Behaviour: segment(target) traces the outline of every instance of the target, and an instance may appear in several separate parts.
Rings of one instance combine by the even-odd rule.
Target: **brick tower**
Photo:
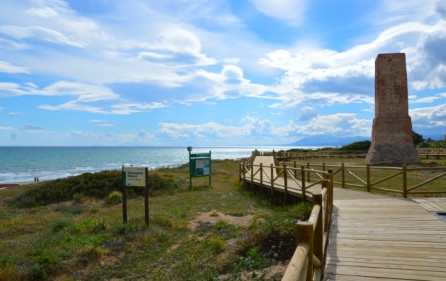
[[[404,53],[392,53],[390,54],[379,54],[375,61],[375,117],[373,121],[372,136],[372,142],[366,158],[366,163],[374,165],[391,164],[415,164],[420,162],[419,157],[413,142],[411,118],[408,113],[408,94],[407,83],[406,60]]]

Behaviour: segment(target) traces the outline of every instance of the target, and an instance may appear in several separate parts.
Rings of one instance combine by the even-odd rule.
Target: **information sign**
[[[123,166],[123,171],[125,178],[125,184],[126,186],[145,187],[146,185],[146,168],[134,167],[127,167]]]
[[[122,188],[123,198],[122,202],[123,214],[123,222],[127,224],[127,187],[144,187],[144,193],[145,215],[145,219],[146,225],[149,225],[149,206],[148,193],[149,193],[147,181],[148,169],[145,167],[134,167],[122,166]]]
[[[189,155],[189,159],[190,181],[190,189],[192,186],[192,178],[197,177],[209,177],[209,187],[211,184],[211,176],[212,172],[211,165],[211,151],[208,152],[210,153],[191,153],[192,149],[192,147],[188,147]]]

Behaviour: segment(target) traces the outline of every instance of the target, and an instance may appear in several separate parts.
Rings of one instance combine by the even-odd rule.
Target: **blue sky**
[[[370,137],[374,112],[374,60],[379,53],[406,53],[409,89],[409,110],[414,130],[426,137],[446,135],[446,1],[329,0],[145,0],[69,0],[3,0],[0,15],[0,145],[127,145],[172,146],[274,145],[291,143],[304,138],[322,135]]]

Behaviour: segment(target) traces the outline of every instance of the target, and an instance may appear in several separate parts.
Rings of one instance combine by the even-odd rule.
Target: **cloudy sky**
[[[290,143],[304,138],[322,135],[370,137],[374,110],[374,62],[378,53],[402,52],[406,54],[409,87],[409,110],[415,131],[426,137],[446,135],[446,1],[426,0],[389,1],[385,0],[156,0],[34,0],[3,0],[0,12],[0,145],[121,145],[174,146],[269,145]]]

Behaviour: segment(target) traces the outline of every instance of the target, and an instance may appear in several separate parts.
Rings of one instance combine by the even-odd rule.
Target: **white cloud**
[[[243,127],[227,126],[214,122],[209,122],[202,124],[173,123],[167,122],[160,123],[161,129],[157,132],[160,134],[164,134],[172,138],[177,139],[205,138],[209,137],[214,138],[216,137],[220,139],[236,139],[248,135],[248,132]]]
[[[29,47],[29,45],[23,43],[19,43],[15,41],[6,39],[4,38],[0,38],[0,49],[11,50],[16,50],[16,51],[28,49]]]
[[[119,98],[119,96],[111,91],[109,88],[102,86],[64,81],[59,81],[43,89],[41,92],[44,95],[71,95],[78,96],[78,101],[84,102],[88,102],[104,100],[114,100]]]
[[[15,66],[8,62],[2,61],[0,61],[0,72],[7,73],[26,73],[26,74],[30,73],[28,69],[24,67]]]
[[[370,136],[371,128],[371,120],[357,119],[356,114],[348,113],[338,113],[340,114],[324,115],[318,115],[305,124],[299,124],[292,120],[290,120],[286,126],[275,128],[273,130],[273,134],[284,136],[296,136],[333,135],[342,134],[342,136]]]
[[[54,18],[58,16],[58,12],[50,7],[44,7],[40,8],[33,8],[26,11],[24,12],[32,16],[36,16],[44,18]]]
[[[159,36],[158,40],[151,42],[138,43],[144,49],[136,56],[140,59],[144,59],[156,63],[162,63],[173,64],[176,66],[182,66],[211,65],[216,63],[215,59],[209,57],[202,53],[202,48],[200,40],[193,32],[179,26],[172,26],[172,27],[165,29]]]
[[[75,101],[71,101],[69,102],[57,105],[46,105],[46,104],[38,106],[38,108],[45,110],[56,111],[60,110],[73,111],[80,111],[93,113],[100,114],[109,114],[109,112],[100,107],[93,106],[77,103]]]
[[[295,26],[300,25],[303,20],[304,11],[305,11],[307,4],[305,0],[277,0],[273,1],[265,0],[251,0],[255,7],[262,13],[269,17],[284,21],[289,24]]]
[[[0,82],[0,96],[9,97],[12,95],[22,95],[27,93],[27,91],[21,88],[21,85],[14,83],[4,82]]]
[[[446,130],[446,104],[441,104],[436,106],[419,108],[413,109],[410,110],[410,114],[413,124],[419,127],[424,127],[431,128],[441,126],[439,127],[444,127],[443,130]],[[439,132],[438,131],[435,133],[442,133],[441,131]]]
[[[430,103],[434,102],[439,99],[441,98],[439,97],[434,96],[428,96],[430,97],[419,98],[411,101],[409,102],[413,104],[422,103]]]

